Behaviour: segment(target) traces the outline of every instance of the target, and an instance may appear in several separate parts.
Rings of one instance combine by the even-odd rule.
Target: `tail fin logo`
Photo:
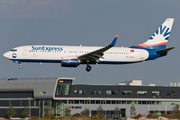
[[[132,48],[136,47],[146,49],[165,49],[170,35],[171,30],[174,20],[174,18],[167,18],[165,21],[154,33],[147,41],[141,44],[136,45],[131,47]]]
[[[164,38],[162,39],[168,40],[169,38],[170,33],[170,29],[166,27],[167,26],[162,27],[162,24],[157,30],[149,39],[149,40],[153,40],[156,36],[157,37],[159,38],[160,36]]]

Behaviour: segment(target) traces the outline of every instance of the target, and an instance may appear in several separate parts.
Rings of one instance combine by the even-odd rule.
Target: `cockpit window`
[[[12,52],[17,51],[17,49],[13,49],[9,51],[14,51]]]

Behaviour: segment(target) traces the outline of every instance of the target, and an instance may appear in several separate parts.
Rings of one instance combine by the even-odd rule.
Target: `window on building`
[[[127,101],[127,104],[131,104],[131,101]]]
[[[96,104],[100,104],[100,100],[96,100]]]
[[[68,104],[69,103],[70,104],[155,104],[153,105],[162,104],[169,104],[167,105],[179,104],[180,106],[180,102],[168,101],[160,101],[162,102],[158,101],[125,101],[111,100],[106,100],[108,101],[102,100],[69,100]],[[49,105],[50,103],[50,102],[48,103],[44,103],[45,105]],[[28,101],[27,103],[27,107],[29,105]],[[64,103],[67,103],[67,102],[68,101],[64,101]],[[31,105],[33,106],[32,102]],[[35,107],[35,102],[34,105]],[[9,106],[9,103],[8,104]],[[52,104],[53,106],[53,103]]]
[[[122,101],[122,104],[126,104],[126,101]]]
[[[112,104],[117,104],[117,101],[112,101]]]
[[[142,104],[147,104],[147,101],[142,101]]]
[[[122,94],[123,95],[132,95],[132,91],[124,91],[123,89]]]
[[[95,100],[91,100],[91,104],[95,104]]]
[[[80,100],[80,104],[84,104],[84,100]]]
[[[122,104],[122,101],[117,101],[117,104]]]
[[[167,93],[167,96],[176,96],[177,92],[175,91],[171,91]]]
[[[153,96],[160,95],[163,93],[161,91],[152,91],[152,94]]]
[[[101,91],[99,90],[93,90],[92,89],[91,94],[101,94]]]
[[[147,91],[137,91],[137,95],[147,95]]]
[[[89,100],[85,100],[84,103],[85,104],[90,104],[90,101]]]
[[[102,99],[100,104],[106,104],[106,101],[103,100]]]
[[[107,101],[107,104],[111,104],[111,101]]]
[[[75,100],[75,104],[79,104],[80,101],[79,100]]]
[[[46,91],[41,91],[40,94],[44,95],[45,93],[46,95]]]
[[[74,94],[85,94],[85,90],[74,90]]]
[[[0,106],[9,106],[11,103],[9,105],[9,101],[7,100],[1,100],[0,102]]]
[[[117,93],[117,91],[113,90],[107,90],[106,93],[108,95],[116,95]]]
[[[69,104],[74,104],[75,102],[75,100],[69,100]]]
[[[28,101],[29,102],[28,100],[23,100],[22,102],[22,106],[28,106],[29,105]]]
[[[14,106],[20,106],[20,101],[18,100],[11,100],[11,104]]]
[[[58,85],[57,86],[56,95],[69,95],[70,87],[71,87],[71,83],[67,83],[63,81],[59,81]]]

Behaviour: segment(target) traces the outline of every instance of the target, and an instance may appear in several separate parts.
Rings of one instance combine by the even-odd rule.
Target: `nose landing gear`
[[[21,70],[23,68],[22,64],[20,64],[19,67]]]
[[[86,70],[88,73],[91,69],[91,66],[89,65],[87,65]]]

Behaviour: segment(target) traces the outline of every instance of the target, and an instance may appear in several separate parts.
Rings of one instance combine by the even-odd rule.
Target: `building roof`
[[[35,100],[36,99],[53,99],[53,94],[55,90],[57,81],[62,79],[65,80],[73,80],[76,78],[9,78],[7,79],[0,79],[0,92],[5,92],[20,91],[18,92],[27,91],[33,91]]]

